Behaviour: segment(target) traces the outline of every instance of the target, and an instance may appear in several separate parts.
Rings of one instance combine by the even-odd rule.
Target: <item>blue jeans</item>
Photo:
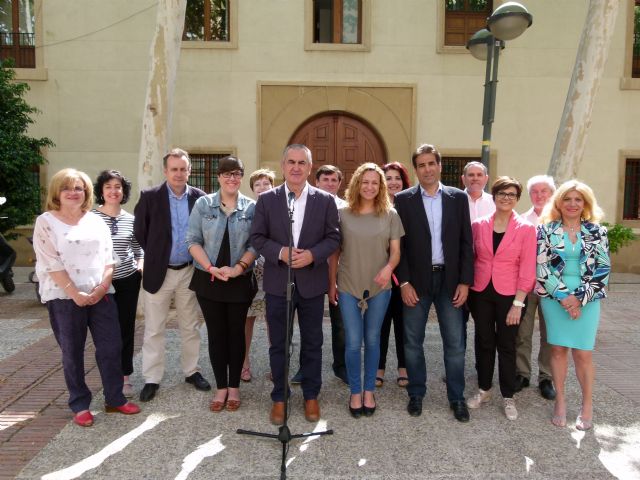
[[[339,304],[343,319],[345,335],[345,361],[351,394],[362,393],[361,370],[361,349],[364,338],[364,390],[375,391],[375,380],[380,354],[380,334],[382,325],[391,295],[391,290],[385,290],[367,300],[368,307],[363,315],[358,305],[359,299],[347,293],[339,292]]]
[[[464,390],[465,386],[464,369],[465,355],[464,320],[461,308],[455,308],[452,304],[453,292],[448,292],[444,283],[444,272],[432,272],[432,287],[427,295],[420,297],[419,302],[413,307],[404,306],[404,336],[405,358],[409,381],[407,388],[408,396],[424,397],[426,393],[426,365],[424,347],[425,330],[428,314],[432,304],[435,304],[443,346],[444,360],[446,376],[447,392],[449,402],[464,401]]]

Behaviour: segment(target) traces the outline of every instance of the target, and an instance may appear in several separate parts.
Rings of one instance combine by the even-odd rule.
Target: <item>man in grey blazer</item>
[[[142,351],[142,372],[146,383],[140,394],[140,401],[149,401],[154,398],[164,373],[165,345],[165,331],[171,300],[174,299],[182,344],[181,362],[186,382],[203,391],[210,390],[210,385],[201,375],[198,363],[201,339],[199,329],[201,324],[195,293],[188,288],[193,272],[193,260],[186,247],[185,238],[190,212],[196,200],[206,193],[187,184],[190,173],[190,160],[187,151],[177,148],[170,151],[163,159],[163,171],[166,181],[160,185],[142,191],[140,199],[135,208],[134,235],[145,251],[146,261],[143,274],[143,296],[145,312],[145,327]]]
[[[251,243],[265,259],[263,283],[266,302],[266,314],[271,344],[269,351],[274,385],[271,395],[273,403],[270,416],[271,422],[277,425],[284,423],[284,405],[284,369],[287,353],[284,348],[286,335],[286,306],[287,266],[289,259],[289,208],[293,207],[293,250],[291,258],[295,288],[293,294],[293,312],[297,311],[301,340],[302,389],[305,402],[305,416],[308,421],[316,421],[321,417],[317,398],[321,385],[321,369],[323,336],[322,321],[324,310],[324,295],[328,288],[328,273],[327,258],[338,249],[340,241],[338,213],[333,196],[308,184],[307,179],[312,167],[311,152],[305,145],[292,144],[283,151],[282,166],[285,184],[259,195],[252,226]]]
[[[443,345],[448,401],[456,419],[465,423],[470,418],[464,397],[465,330],[462,308],[466,301],[469,287],[473,281],[473,247],[467,195],[459,189],[442,185],[440,181],[442,168],[440,152],[432,145],[423,144],[412,154],[412,162],[420,184],[396,194],[394,205],[402,221],[405,233],[401,241],[401,259],[396,271],[404,306],[404,332],[405,356],[409,382],[407,390],[410,399],[407,409],[410,415],[419,416],[422,412],[422,400],[426,393],[426,366],[423,346],[427,319],[431,305],[435,305]]]

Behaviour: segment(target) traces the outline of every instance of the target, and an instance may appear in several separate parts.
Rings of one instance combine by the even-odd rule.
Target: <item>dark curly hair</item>
[[[113,179],[116,179],[120,181],[122,186],[123,196],[121,204],[127,203],[130,197],[131,187],[131,183],[122,173],[117,170],[103,170],[98,176],[94,185],[94,194],[97,204],[104,205],[105,201],[103,195],[103,188],[105,183]]]

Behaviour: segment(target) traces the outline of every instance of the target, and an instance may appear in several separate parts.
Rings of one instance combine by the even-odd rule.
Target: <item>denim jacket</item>
[[[215,265],[223,238],[228,217],[231,266],[235,265],[245,252],[249,251],[255,254],[256,250],[250,245],[249,239],[252,221],[254,217],[255,207],[255,201],[239,193],[235,210],[227,217],[220,207],[220,192],[201,197],[197,200],[190,215],[186,239],[187,249],[196,244],[202,246],[209,258],[211,264]],[[196,262],[196,268],[204,270],[203,266]],[[248,269],[254,268],[252,263]]]
[[[582,220],[580,229],[581,237],[580,261],[581,285],[573,291],[569,290],[562,280],[562,276],[565,266],[565,252],[564,231],[559,220],[538,226],[537,237],[537,285],[536,292],[539,296],[553,298],[559,301],[572,294],[584,305],[593,300],[605,298],[606,292],[605,287],[608,283],[610,270],[610,262],[608,240],[606,227]]]

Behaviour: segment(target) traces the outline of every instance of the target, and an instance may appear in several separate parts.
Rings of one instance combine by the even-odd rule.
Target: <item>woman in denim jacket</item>
[[[606,228],[598,224],[603,215],[590,187],[579,181],[572,180],[560,186],[541,215],[542,223],[538,228],[537,267],[537,292],[541,297],[541,304],[547,326],[547,340],[551,347],[551,367],[553,379],[557,392],[552,423],[560,428],[566,425],[566,403],[564,386],[567,373],[569,348],[571,349],[577,375],[582,391],[582,404],[575,428],[586,431],[592,427],[592,394],[594,379],[594,368],[592,359],[600,313],[600,299],[605,298],[610,269],[609,249]]]
[[[235,411],[240,407],[239,383],[245,350],[244,334],[247,312],[258,289],[252,267],[257,254],[248,241],[256,202],[238,192],[245,169],[242,162],[237,157],[228,156],[218,161],[219,192],[198,198],[190,215],[186,241],[190,252],[196,263],[190,287],[195,292],[207,326],[210,358],[217,384],[217,390],[210,404],[210,409],[216,413],[222,410]]]

